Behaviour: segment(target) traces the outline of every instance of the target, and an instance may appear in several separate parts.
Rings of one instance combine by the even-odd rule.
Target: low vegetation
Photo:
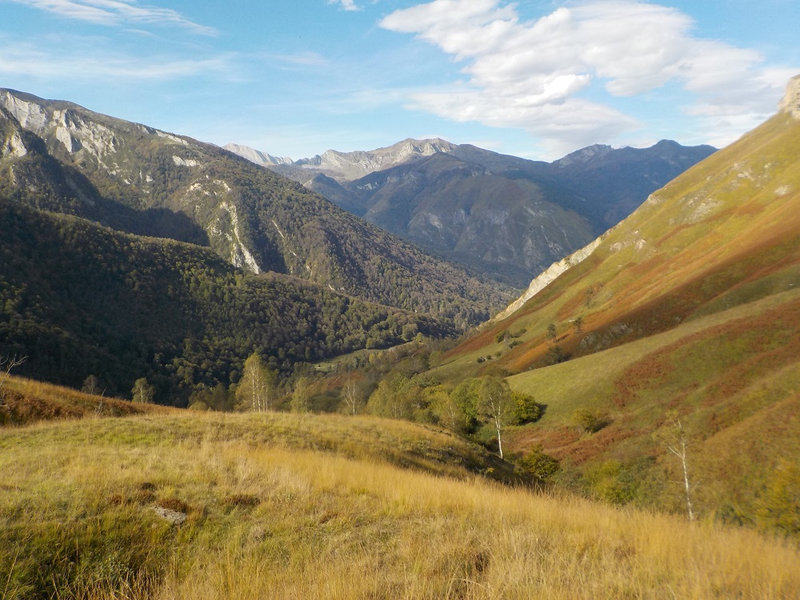
[[[622,597],[789,598],[800,588],[800,555],[797,548],[749,531],[632,510],[617,510],[573,497],[505,487],[472,473],[469,456],[483,456],[480,450],[443,433],[403,422],[337,416],[197,413],[189,412],[51,422],[1,431],[0,468],[4,474],[0,499],[0,595],[3,599],[66,598],[366,598],[618,598]]]
[[[165,414],[170,410],[165,407],[151,404],[137,404],[116,398],[105,397],[99,394],[92,394],[33,380],[13,376],[9,376],[0,383],[0,426],[20,426],[42,421],[108,416],[122,416],[140,414]]]

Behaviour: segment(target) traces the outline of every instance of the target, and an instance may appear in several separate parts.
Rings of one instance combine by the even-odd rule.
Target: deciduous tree
[[[351,374],[346,380],[342,388],[341,393],[342,399],[348,413],[354,415],[361,411],[363,403],[363,395],[357,380],[356,376]]]
[[[97,395],[103,395],[104,390],[100,381],[98,377],[92,374],[86,377],[82,385],[81,391],[88,394]]]
[[[15,355],[13,356],[0,356],[0,390],[2,390],[3,386],[10,375],[11,371],[24,363],[27,357],[19,357]]]
[[[139,403],[152,403],[155,396],[155,387],[151,384],[143,377],[136,380],[132,389],[132,401]]]
[[[236,396],[240,406],[255,412],[263,412],[273,409],[276,392],[277,374],[266,366],[258,353],[254,352],[245,360],[243,375],[236,389]]]
[[[668,416],[669,422],[668,428],[660,432],[658,437],[663,441],[668,451],[679,459],[682,472],[683,486],[688,519],[693,522],[695,516],[691,497],[693,487],[690,480],[687,456],[687,436],[683,425],[677,414],[673,413]]]
[[[291,398],[290,405],[292,411],[296,413],[308,413],[311,408],[311,382],[307,377],[303,376],[298,378],[295,383]]]
[[[486,376],[481,382],[478,394],[478,413],[485,420],[493,424],[496,430],[500,457],[504,458],[502,442],[502,433],[505,427],[516,422],[517,405],[510,388],[505,380],[496,376]]]

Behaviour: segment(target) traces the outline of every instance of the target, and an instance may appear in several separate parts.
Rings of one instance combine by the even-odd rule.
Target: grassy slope
[[[24,378],[11,376],[0,381],[0,425],[10,426],[19,426],[47,420],[80,418],[92,416],[120,416],[146,414],[164,414],[170,412],[169,408],[151,404],[139,404],[115,398],[109,398],[85,393],[69,388]]]
[[[678,464],[658,435],[670,430],[668,414],[677,412],[691,441],[689,451],[693,479],[701,483],[695,491],[695,504],[701,513],[750,522],[756,521],[760,496],[769,484],[774,470],[786,459],[796,463],[800,454],[800,377],[797,326],[800,321],[800,291],[780,294],[723,312],[694,320],[673,330],[582,358],[510,377],[512,388],[530,393],[549,407],[537,426],[517,429],[509,441],[511,449],[523,452],[535,444],[543,444],[545,451],[565,461],[566,473],[587,472],[604,461],[616,460],[640,480],[638,500],[681,511],[683,490],[672,481],[679,479]],[[584,433],[575,426],[572,414],[581,407],[607,416],[610,424],[595,434]]]
[[[800,122],[780,114],[729,147],[721,150],[663,188],[623,223],[611,230],[591,257],[562,276],[511,317],[482,331],[451,352],[452,359],[474,363],[477,356],[502,352],[499,364],[515,372],[541,365],[550,344],[545,336],[548,324],[557,324],[560,344],[575,355],[583,355],[669,329],[687,319],[725,309],[800,285]],[[511,351],[494,341],[497,332],[523,330],[522,344]],[[579,316],[584,320],[582,335],[571,335],[571,322]]]
[[[462,453],[464,444],[448,436],[405,423],[328,416],[171,414],[44,423],[0,431],[0,470],[4,474],[0,499],[0,598],[308,598],[551,598],[690,597],[789,598],[800,588],[800,554],[796,549],[746,530],[723,529],[708,523],[690,526],[679,519],[631,510],[621,511],[573,498],[544,496],[478,479],[435,450]],[[188,516],[183,525],[173,526],[155,514],[155,505],[182,511]],[[421,466],[416,460],[398,461],[396,456],[427,457]]]
[[[504,322],[492,325],[454,350],[438,374],[446,379],[475,373],[477,358],[501,354],[479,368],[501,367],[518,374],[509,379],[514,388],[530,393],[549,407],[541,423],[514,431],[509,446],[522,453],[537,443],[565,462],[561,481],[604,495],[597,473],[616,460],[616,485],[635,487],[630,494],[641,502],[681,510],[678,464],[658,438],[668,430],[668,413],[678,413],[690,439],[690,465],[698,485],[694,493],[701,512],[740,522],[758,522],[759,508],[780,464],[800,468],[800,422],[796,416],[800,400],[800,210],[800,123],[780,114],[729,147],[707,159],[654,195],[644,206],[606,236],[598,250],[582,264],[571,269]],[[595,434],[583,433],[573,425],[572,413],[580,407],[608,415],[611,424]],[[555,342],[578,359],[543,368],[546,352]],[[505,329],[524,343],[511,349],[494,338]],[[547,341],[545,334],[549,323],[558,325],[558,341]],[[581,315],[584,331],[577,332],[571,322]]]

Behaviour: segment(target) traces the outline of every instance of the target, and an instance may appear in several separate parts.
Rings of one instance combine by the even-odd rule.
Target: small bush
[[[543,482],[550,480],[560,469],[560,465],[558,460],[544,452],[541,445],[537,445],[532,451],[519,460],[519,464],[526,473]]]
[[[548,349],[546,355],[545,360],[548,365],[557,364],[568,361],[572,358],[571,354],[563,349],[560,345],[555,345]]]
[[[583,431],[589,433],[594,433],[600,430],[609,424],[610,420],[607,415],[584,408],[575,410],[572,416],[573,423]]]
[[[517,405],[516,417],[519,423],[530,423],[538,421],[544,415],[545,406],[536,402],[534,397],[523,393],[514,392],[513,395]]]
[[[627,504],[636,498],[638,490],[638,481],[630,469],[617,460],[611,459],[589,468],[586,473],[585,477],[592,495],[597,499],[614,504],[621,505]]]
[[[782,459],[770,477],[766,487],[761,494],[756,503],[756,517],[758,525],[763,529],[777,531],[787,536],[800,536],[800,467],[786,460]]]

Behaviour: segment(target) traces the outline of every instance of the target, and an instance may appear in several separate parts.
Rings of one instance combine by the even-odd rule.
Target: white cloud
[[[715,133],[717,142],[740,134],[743,121],[754,125],[772,112],[792,69],[768,71],[759,52],[692,36],[693,20],[675,8],[631,0],[608,0],[570,4],[534,21],[521,21],[515,5],[498,0],[437,0],[392,13],[380,23],[385,29],[412,34],[438,47],[464,65],[462,71],[466,78],[443,89],[414,93],[410,105],[456,121],[476,121],[493,126],[523,128],[553,146],[562,145],[565,151],[579,145],[605,141],[641,125],[612,106],[615,98],[636,96],[675,82],[687,93],[686,113],[700,118],[699,125]],[[610,97],[604,104],[587,100],[587,94]]]
[[[202,59],[176,59],[162,60],[157,57],[145,58],[107,52],[103,54],[103,59],[99,61],[96,53],[85,53],[77,52],[69,54],[62,53],[56,54],[44,51],[31,44],[4,44],[0,49],[0,75],[17,75],[42,79],[77,81],[87,80],[96,81],[159,81],[198,76],[232,77],[232,55],[224,55]]]
[[[306,51],[293,54],[268,54],[263,57],[267,60],[281,63],[291,68],[306,67],[321,67],[329,64],[329,60],[323,56],[315,52]]]
[[[135,0],[11,0],[17,3],[53,13],[69,18],[102,25],[153,24],[178,26],[202,35],[216,35],[216,29],[195,23],[174,10],[149,6],[142,6]]]
[[[355,0],[328,0],[328,4],[340,5],[344,11],[356,11],[360,8],[355,4]]]

